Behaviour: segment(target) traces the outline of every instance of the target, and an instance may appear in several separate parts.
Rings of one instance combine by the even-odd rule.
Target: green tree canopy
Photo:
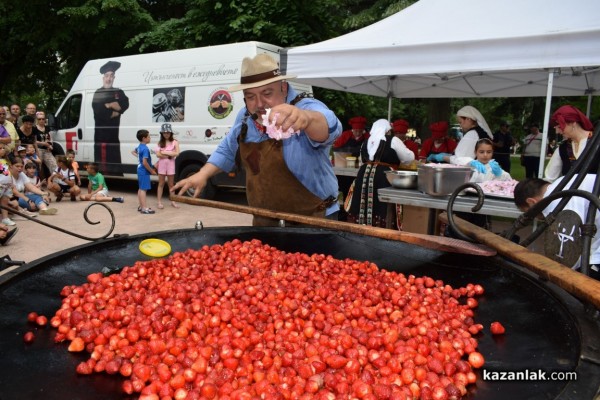
[[[0,104],[35,102],[41,109],[56,110],[86,61],[93,59],[255,40],[285,47],[290,47],[314,43],[347,33],[381,20],[413,4],[417,0],[320,0],[291,2],[280,0],[234,0],[227,2],[215,0],[72,0],[31,0],[24,2],[0,2],[0,37],[4,40],[0,50]],[[515,128],[532,121],[543,122],[544,98],[507,99],[405,99],[392,101],[392,119],[401,118],[409,120],[412,126],[428,137],[427,126],[435,119],[447,119],[452,124],[456,110],[466,103],[478,107],[493,128],[502,120],[510,120]],[[344,124],[354,115],[364,115],[371,122],[388,116],[388,99],[315,88],[315,95],[333,108]],[[553,99],[553,108],[566,103],[572,103],[584,110],[586,99]],[[599,115],[600,107],[596,101],[594,115]],[[357,59],[357,64],[370,61]]]

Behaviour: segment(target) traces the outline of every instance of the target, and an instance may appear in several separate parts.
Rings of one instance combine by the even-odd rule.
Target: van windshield
[[[70,129],[75,127],[78,125],[81,113],[82,99],[82,94],[77,94],[72,96],[65,102],[63,107],[60,111],[56,116],[57,129]]]

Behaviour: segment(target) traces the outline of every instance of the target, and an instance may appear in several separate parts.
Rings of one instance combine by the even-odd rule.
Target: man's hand
[[[276,117],[277,118],[276,125],[280,127],[284,132],[291,128],[296,131],[305,129],[308,125],[310,121],[304,111],[297,108],[297,107],[287,104],[281,104],[271,108],[271,111],[269,115],[269,123]]]
[[[295,131],[304,131],[313,140],[319,142],[324,142],[329,136],[327,121],[324,115],[320,112],[314,111],[303,110],[295,106],[288,104],[281,104],[271,108],[269,116],[269,123],[277,115],[276,125],[286,132],[290,127]]]
[[[207,182],[207,180],[202,177],[199,172],[189,177],[179,181],[171,188],[170,193],[176,193],[181,196],[185,194],[189,189],[194,188],[194,197],[199,197]],[[179,192],[176,191],[179,190]]]

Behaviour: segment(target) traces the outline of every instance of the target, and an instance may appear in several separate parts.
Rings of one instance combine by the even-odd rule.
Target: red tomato
[[[492,322],[490,326],[490,331],[491,331],[493,335],[500,335],[505,333],[505,329],[503,325],[499,322]]]
[[[28,344],[32,343],[34,341],[35,337],[34,333],[30,331],[27,331],[23,336],[23,341]]]
[[[43,327],[44,326],[48,323],[48,320],[46,316],[40,315],[35,319],[35,321],[38,325]]]
[[[31,322],[36,322],[38,315],[36,312],[30,312],[27,317],[28,321]]]
[[[483,356],[481,353],[477,352],[473,352],[469,354],[468,360],[472,367],[475,368],[480,368],[484,365],[485,361]]]

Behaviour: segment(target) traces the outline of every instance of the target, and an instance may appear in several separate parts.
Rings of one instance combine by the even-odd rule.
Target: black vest
[[[573,152],[572,141],[568,139],[564,141],[560,144],[558,148],[559,154],[562,164],[561,175],[565,175],[569,172],[572,167],[574,167],[577,161]],[[600,162],[599,154],[594,154],[593,156],[594,158],[587,172],[593,174],[597,174]],[[590,143],[591,139],[587,139],[586,146]]]

